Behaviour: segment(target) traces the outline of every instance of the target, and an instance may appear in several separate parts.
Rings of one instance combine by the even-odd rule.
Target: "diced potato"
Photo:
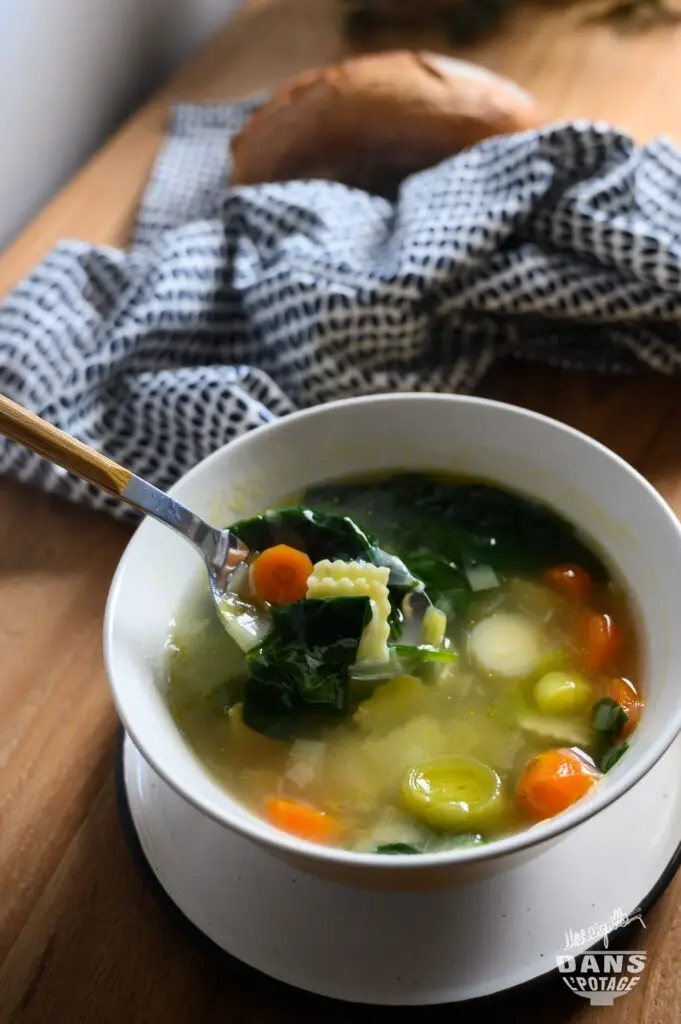
[[[428,695],[423,682],[413,675],[401,675],[378,687],[370,697],[358,706],[353,719],[363,731],[385,733],[395,728],[418,712],[424,709]]]
[[[446,752],[449,745],[448,736],[438,721],[432,716],[422,715],[412,719],[399,728],[375,740],[367,745],[367,755],[371,770],[383,779],[386,787],[399,783],[404,773],[411,765]]]
[[[341,742],[334,742],[330,746],[325,768],[325,780],[328,787],[329,799],[334,807],[356,803],[370,806],[391,792],[396,792],[408,767],[427,758],[447,752],[449,744],[448,737],[435,718],[421,714],[385,735],[372,733],[364,737],[350,735]]]

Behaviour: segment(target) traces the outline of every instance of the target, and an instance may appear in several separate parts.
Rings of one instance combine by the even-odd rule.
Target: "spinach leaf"
[[[424,583],[426,591],[432,602],[443,608],[448,614],[464,615],[476,595],[472,591],[464,574],[455,564],[425,548],[421,547],[410,554],[410,566],[415,575]]]
[[[611,698],[607,697],[598,701],[594,706],[592,712],[592,725],[601,742],[612,743],[619,737],[628,720],[628,716],[624,708]]]
[[[379,482],[363,482],[316,488],[306,496],[316,507],[351,514],[359,525],[370,524],[382,543],[401,556],[425,584],[431,598],[438,591],[445,596],[450,590],[452,607],[456,610],[468,592],[467,583],[461,579],[463,568],[480,564],[489,565],[497,574],[539,571],[564,561],[582,565],[596,580],[606,580],[608,575],[602,560],[586,546],[572,526],[551,510],[541,504],[486,483],[448,482],[429,475],[401,473]]]
[[[349,518],[298,506],[284,509],[272,509],[252,518],[234,523],[230,529],[252,549],[258,551],[277,544],[285,544],[305,552],[315,562],[325,559],[353,559],[364,558],[368,561],[373,541]]]
[[[418,854],[423,852],[422,848],[416,845],[404,843],[392,843],[381,845],[376,847],[374,852],[378,854],[390,855],[413,854]]]
[[[417,585],[418,581],[400,558],[381,549],[372,535],[363,531],[351,518],[300,506],[280,509],[272,509],[252,518],[234,523],[230,529],[252,549],[258,551],[277,544],[285,544],[305,552],[313,562],[325,559],[361,560],[390,570],[389,587],[394,604],[399,605],[403,596]]]
[[[614,767],[629,748],[629,744],[626,740],[610,747],[602,757],[600,761],[600,767],[603,773],[606,773]]]
[[[447,554],[460,564],[485,564],[500,572],[536,571],[558,562],[576,562],[600,578],[604,577],[603,563],[583,543],[572,526],[545,506],[495,486],[483,483],[467,483],[453,484],[422,475],[404,475],[393,479],[396,497],[402,508],[411,507],[414,519],[420,519],[425,529],[434,529],[425,525],[430,519],[435,525],[435,532],[429,539],[429,548]],[[440,548],[441,541],[448,545]]]
[[[246,654],[250,674],[244,686],[243,720],[251,728],[273,738],[286,738],[294,733],[301,720],[312,714],[339,717],[347,715],[349,707],[348,668],[355,662],[361,634],[371,614],[370,602],[367,597],[338,597],[340,598],[304,600],[291,605],[272,608],[272,627],[262,643]]]

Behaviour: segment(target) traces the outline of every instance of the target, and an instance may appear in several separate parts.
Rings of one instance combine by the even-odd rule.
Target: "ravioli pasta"
[[[388,587],[389,569],[359,562],[321,560],[315,564],[313,574],[308,578],[307,598],[370,597],[372,617],[362,633],[357,656],[358,662],[387,662],[389,658],[388,644],[390,632],[389,618],[391,610]]]

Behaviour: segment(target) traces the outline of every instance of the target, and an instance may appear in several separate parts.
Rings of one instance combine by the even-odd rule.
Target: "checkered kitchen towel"
[[[338,398],[387,391],[472,391],[496,358],[509,356],[564,367],[627,373],[641,367],[672,374],[681,368],[681,153],[664,139],[641,149],[610,128],[576,123],[486,142],[406,181],[396,204],[339,185],[308,181],[229,189],[228,140],[253,109],[250,103],[233,108],[179,106],[142,205],[133,248],[127,252],[76,242],[63,242],[0,306],[0,390],[164,488],[196,462],[234,436],[296,409]],[[0,471],[123,516],[121,506],[8,442],[0,441]]]

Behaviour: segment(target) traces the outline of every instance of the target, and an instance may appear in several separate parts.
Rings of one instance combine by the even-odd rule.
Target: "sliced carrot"
[[[622,735],[626,737],[634,730],[640,719],[643,708],[643,703],[635,687],[627,678],[616,678],[609,681],[607,688],[607,695],[617,702],[625,711],[628,717],[628,721],[622,731]]]
[[[271,796],[266,802],[266,811],[269,821],[278,828],[313,842],[326,843],[334,841],[340,833],[341,829],[340,824],[336,818],[308,805],[291,800]]]
[[[594,672],[603,671],[607,669],[620,649],[621,643],[621,636],[610,615],[589,609],[585,614],[582,621],[582,644],[585,654],[585,661],[587,669]]]
[[[539,820],[551,817],[563,811],[586,794],[599,777],[597,771],[589,762],[571,749],[551,749],[541,753],[530,759],[524,768],[516,784],[516,798],[526,812],[534,818]]]
[[[307,554],[285,544],[281,544],[263,550],[252,563],[250,573],[251,582],[259,598],[272,604],[281,605],[291,604],[305,598],[307,591],[307,582],[314,569],[313,564]]]
[[[566,564],[550,568],[544,574],[544,580],[547,585],[571,600],[582,602],[588,602],[591,591],[591,577],[584,569],[577,565]]]

